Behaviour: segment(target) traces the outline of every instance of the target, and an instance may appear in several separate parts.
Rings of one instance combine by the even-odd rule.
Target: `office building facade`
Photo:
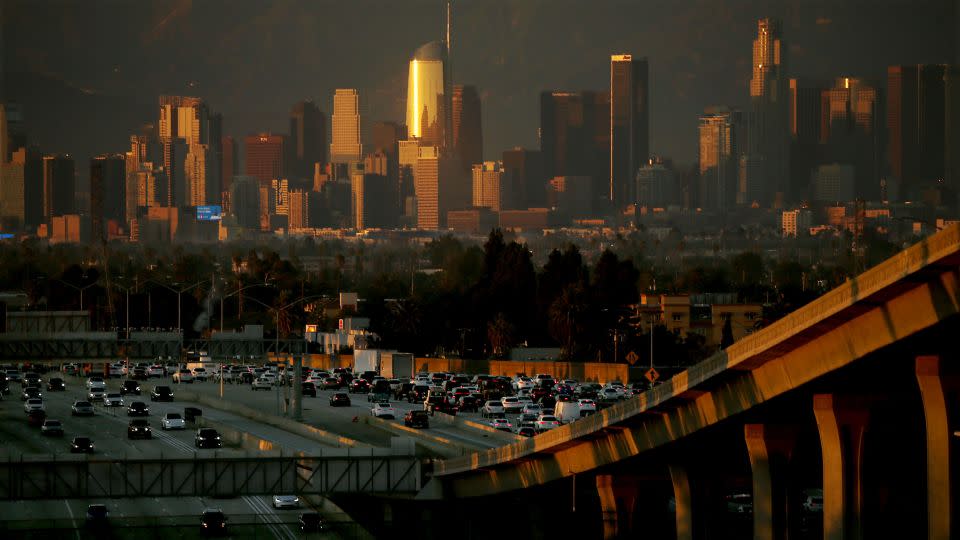
[[[646,58],[636,58],[629,54],[611,55],[610,74],[610,133],[609,176],[608,196],[615,208],[621,208],[636,201],[635,178],[637,171],[647,160],[649,152],[649,139],[648,66]]]

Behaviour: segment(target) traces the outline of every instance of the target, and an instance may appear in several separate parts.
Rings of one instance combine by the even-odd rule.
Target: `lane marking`
[[[71,521],[73,525],[73,527],[75,534],[76,540],[80,540],[79,528],[77,524],[73,513],[68,500],[64,499],[64,503],[70,516]]]

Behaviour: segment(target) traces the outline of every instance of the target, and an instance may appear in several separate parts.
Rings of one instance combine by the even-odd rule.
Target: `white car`
[[[24,412],[28,413],[32,411],[45,411],[45,405],[42,399],[36,398],[31,398],[25,401],[24,408]]]
[[[185,422],[180,413],[166,413],[161,420],[161,426],[163,430],[176,429],[185,429]]]
[[[112,377],[120,377],[124,376],[127,372],[127,368],[122,364],[117,363],[110,366],[109,369],[109,375]]]
[[[546,431],[560,427],[560,421],[554,416],[542,415],[535,421],[535,429],[539,431]]]
[[[591,399],[579,399],[578,402],[580,407],[581,415],[584,416],[588,414],[592,414],[596,412],[596,403]]]
[[[111,407],[122,407],[124,404],[122,396],[120,393],[108,393],[102,398],[104,406]]]
[[[512,431],[513,426],[507,419],[503,418],[496,418],[489,421],[489,426],[499,430],[506,431]]]
[[[106,394],[104,389],[100,388],[93,388],[89,390],[87,397],[88,401],[103,401]]]
[[[154,364],[147,368],[147,373],[148,377],[163,377],[165,373],[163,366],[158,364]]]
[[[99,376],[93,376],[88,379],[86,383],[88,390],[91,389],[98,388],[105,391],[106,384],[103,378]]]
[[[198,367],[193,369],[193,376],[194,380],[202,382],[207,380],[208,376],[207,370],[202,367]]]
[[[579,384],[578,380],[572,379],[566,379],[561,382],[561,384],[569,386],[573,389],[577,389],[576,388]]]
[[[542,413],[542,409],[540,405],[535,403],[528,403],[522,406],[522,414],[540,415]]]
[[[520,377],[513,382],[514,389],[518,391],[524,389],[531,390],[534,386],[533,380],[528,377]]]
[[[300,506],[300,502],[299,498],[295,495],[273,495],[273,504],[274,508],[278,509],[285,508],[297,508]]]
[[[173,381],[177,383],[192,383],[194,379],[193,373],[187,369],[181,369],[173,374]]]
[[[271,380],[262,376],[253,381],[251,385],[251,390],[255,391],[260,389],[267,390],[271,390],[273,385]]]
[[[501,404],[506,414],[512,414],[519,413],[523,407],[518,398],[513,396],[510,396],[501,398]]]
[[[388,403],[375,403],[371,410],[371,415],[378,418],[385,418],[392,419],[396,418],[397,413],[395,408]]]
[[[490,400],[483,405],[482,411],[482,415],[486,417],[505,415],[505,411],[503,405],[500,401]]]
[[[623,393],[619,389],[612,387],[607,387],[600,390],[599,397],[600,399],[608,401],[615,401],[620,399],[623,397]]]

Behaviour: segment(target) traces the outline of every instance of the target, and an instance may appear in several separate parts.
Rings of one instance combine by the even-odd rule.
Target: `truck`
[[[380,357],[380,361],[381,375],[389,379],[413,378],[415,364],[413,354],[391,351],[389,352],[381,352]]]
[[[353,373],[361,373],[368,371],[380,372],[380,359],[379,357],[380,351],[376,349],[362,349],[354,351],[354,360]]]

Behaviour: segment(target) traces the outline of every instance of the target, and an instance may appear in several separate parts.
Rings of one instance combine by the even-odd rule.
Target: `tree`
[[[734,343],[734,340],[732,328],[731,318],[727,317],[725,321],[724,325],[722,329],[722,334],[720,346],[721,349],[725,349],[729,346]]]
[[[501,311],[494,320],[487,324],[487,334],[493,357],[496,358],[504,358],[507,351],[514,345],[514,326],[510,323]]]

